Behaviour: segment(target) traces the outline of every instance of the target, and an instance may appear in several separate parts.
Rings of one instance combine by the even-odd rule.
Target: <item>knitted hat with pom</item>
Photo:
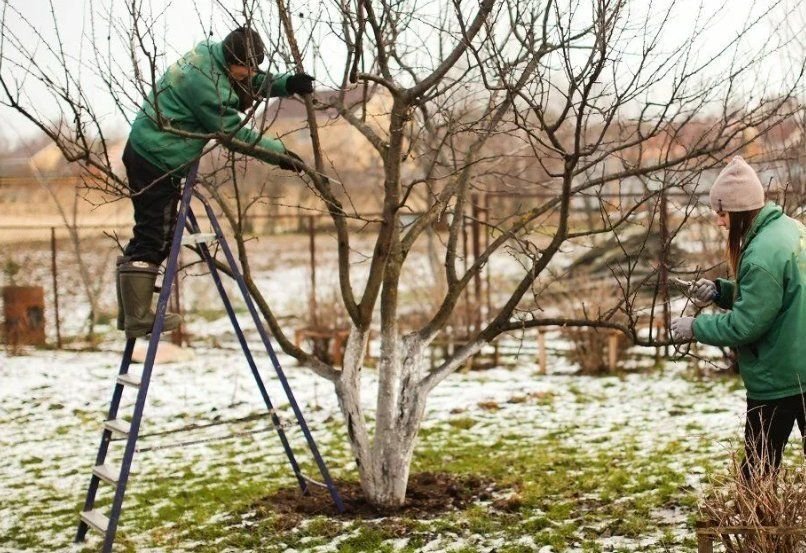
[[[735,156],[718,175],[710,190],[710,202],[713,210],[717,212],[734,212],[755,210],[765,206],[765,196],[763,187],[757,174],[740,156]]]

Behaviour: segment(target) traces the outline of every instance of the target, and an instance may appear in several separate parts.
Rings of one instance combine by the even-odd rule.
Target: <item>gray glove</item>
[[[710,304],[717,297],[717,287],[715,282],[704,278],[701,278],[694,283],[691,287],[690,292],[691,297],[695,304],[699,306],[704,306]]]
[[[693,330],[694,317],[679,317],[671,319],[671,332],[673,340],[679,342],[688,342],[694,339]]]

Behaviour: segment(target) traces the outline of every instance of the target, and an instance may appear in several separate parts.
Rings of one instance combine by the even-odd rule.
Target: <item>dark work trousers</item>
[[[127,172],[128,180],[134,211],[134,219],[133,236],[123,252],[131,261],[145,261],[159,265],[168,256],[177,216],[177,209],[181,194],[181,178],[164,172],[150,163],[137,153],[127,141],[122,158]]]
[[[747,482],[751,482],[753,477],[780,466],[784,449],[796,421],[801,434],[802,447],[806,455],[806,394],[798,395],[772,400],[757,400],[747,399],[747,410],[745,430],[745,458],[742,465],[742,474]]]

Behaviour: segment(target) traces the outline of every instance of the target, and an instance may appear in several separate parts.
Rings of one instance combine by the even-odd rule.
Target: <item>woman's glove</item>
[[[680,317],[671,319],[671,332],[673,340],[679,342],[688,342],[694,340],[693,329],[694,317]]]
[[[701,278],[692,285],[690,292],[691,297],[695,304],[699,306],[704,306],[709,304],[714,301],[718,294],[717,286],[715,282],[704,278]]]

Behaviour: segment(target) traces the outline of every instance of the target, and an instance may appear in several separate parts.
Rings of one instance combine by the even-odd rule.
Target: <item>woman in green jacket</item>
[[[806,227],[784,214],[781,208],[773,203],[765,203],[763,187],[755,171],[740,157],[735,157],[719,174],[710,191],[710,203],[716,214],[718,225],[728,230],[727,253],[729,267],[734,279],[700,280],[692,286],[692,296],[703,303],[714,302],[726,312],[673,319],[671,325],[673,339],[681,341],[695,340],[707,344],[738,349],[739,370],[747,390],[747,411],[745,429],[745,459],[742,466],[743,475],[749,482],[754,475],[780,465],[782,454],[795,422],[806,441],[806,272]]]
[[[125,331],[128,339],[143,336],[150,332],[154,322],[154,314],[151,310],[152,296],[160,264],[168,256],[180,195],[180,182],[200,156],[211,139],[217,140],[227,148],[247,154],[290,171],[300,172],[305,163],[279,141],[262,135],[243,123],[240,113],[248,110],[257,98],[313,93],[313,77],[303,74],[270,75],[258,69],[264,58],[262,39],[256,32],[247,28],[239,28],[228,34],[222,42],[204,41],[169,67],[157,82],[134,120],[123,155],[134,212],[133,236],[117,263],[119,315],[118,328]],[[167,313],[163,331],[173,330],[180,325],[179,315]]]

